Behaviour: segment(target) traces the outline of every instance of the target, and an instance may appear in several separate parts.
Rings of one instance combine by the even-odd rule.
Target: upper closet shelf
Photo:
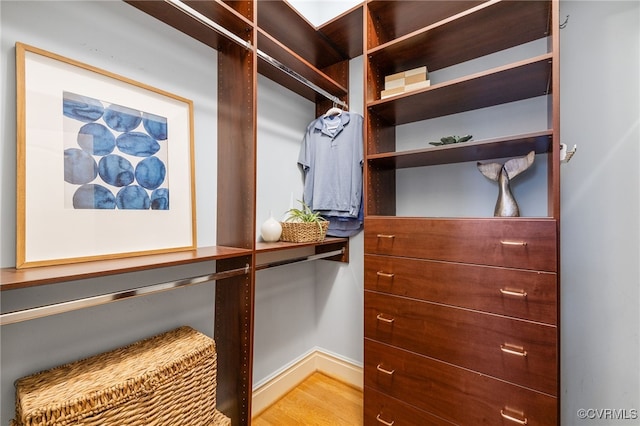
[[[393,39],[381,38],[381,43],[372,45],[367,53],[378,69],[385,75],[425,65],[430,72],[549,36],[550,20],[550,1],[509,1],[493,0],[464,11],[401,36],[397,34]],[[440,16],[436,12],[441,11],[441,15],[457,11],[479,2],[429,2],[427,7],[421,2],[411,1],[393,2],[393,9],[398,22],[400,17],[406,17],[409,22],[424,22],[426,18],[420,17],[428,12],[430,18]],[[379,3],[385,4],[389,2],[370,2],[369,7],[372,14],[384,13],[384,9]],[[396,22],[396,31],[401,33],[414,27],[405,23]],[[510,37],[503,37],[506,32]],[[377,28],[377,32],[383,31]]]
[[[316,28],[284,0],[257,1],[257,13],[258,27],[288,47],[317,68],[324,69],[337,63],[362,55],[362,5],[355,7],[323,25]]]
[[[218,0],[210,1],[181,1],[177,0],[159,1],[135,0],[124,0],[129,4],[171,26],[197,40],[219,51],[224,41],[231,40],[237,43],[243,40],[245,46],[250,46],[252,42],[252,22],[242,13],[250,15],[248,11],[238,11]]]
[[[329,21],[317,27],[317,31],[323,37],[331,40],[332,44],[345,54],[348,59],[353,59],[363,54],[363,2],[349,10]]]
[[[259,73],[285,87],[312,101],[316,101],[318,94],[346,108],[344,101],[348,93],[348,89],[337,82],[264,31],[259,28],[258,33],[258,56],[261,60],[258,64]]]
[[[367,4],[368,16],[368,36],[367,45],[370,49],[396,39],[470,9],[485,2],[487,0],[459,0],[455,1],[447,0],[434,0],[427,3],[419,0],[415,1],[369,0]]]
[[[316,28],[286,2],[282,0],[257,1],[258,38],[257,43],[259,57],[264,60],[258,62],[258,72],[266,77],[312,101],[319,102],[320,95],[345,108],[348,91],[348,60],[362,54],[362,5],[350,10],[321,26]],[[268,57],[275,59],[281,65],[269,66]],[[274,69],[279,68],[290,74],[293,78]]]
[[[253,24],[242,14],[227,4],[219,1],[206,2],[173,0],[155,1],[125,0],[130,4],[215,49],[220,50],[223,40],[230,40],[248,49],[254,49],[253,43],[257,45],[257,55],[261,60],[258,64],[258,70],[264,76],[315,102],[319,95],[346,108],[345,100],[348,92],[345,86],[348,80],[339,83],[318,68],[317,60],[322,57],[321,66],[328,66],[348,59],[343,53],[336,50],[332,42],[313,28],[293,11],[289,5],[283,2],[273,1],[271,5],[264,7],[267,17],[263,20],[270,30],[281,34],[284,26],[287,41],[305,40],[304,44],[297,46],[304,51],[300,54],[279,41],[262,28],[258,30],[258,42],[253,41]],[[284,14],[298,16],[285,26],[280,25]],[[228,2],[238,8],[244,2]],[[277,25],[273,25],[274,15],[280,18]],[[293,37],[291,29],[292,24],[298,30]],[[323,52],[317,56],[309,52]],[[310,62],[308,57],[314,57]]]
[[[369,111],[390,125],[398,125],[478,109],[550,94],[552,63],[552,54],[545,54],[534,58],[431,86],[422,90],[372,102],[368,105]]]

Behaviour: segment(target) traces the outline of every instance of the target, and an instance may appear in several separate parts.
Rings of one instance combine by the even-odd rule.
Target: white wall
[[[570,162],[562,167],[561,276],[561,334],[562,425],[640,425],[640,419],[618,420],[588,412],[593,419],[581,420],[578,416],[578,409],[607,409],[630,410],[640,410],[640,174],[640,85],[640,1],[567,1],[561,3],[561,17],[569,16],[568,25],[561,33],[561,136],[564,143],[578,146],[578,151]]]
[[[316,263],[317,273],[316,309],[318,314],[318,338],[317,345],[324,351],[359,366],[363,365],[364,306],[363,302],[364,292],[364,233],[361,232],[350,238],[349,246],[350,256],[348,265],[340,264],[336,267],[333,262],[324,261]],[[350,70],[349,91],[349,112],[362,114],[364,110],[363,57],[351,59],[349,66]]]
[[[253,380],[254,384],[269,378],[301,355],[307,353],[315,346],[316,326],[314,302],[315,298],[315,269],[311,262],[263,270],[256,273],[254,327],[254,363]],[[260,238],[260,225],[272,215],[277,220],[284,219],[286,210],[297,206],[297,201],[302,199],[303,179],[297,164],[299,148],[307,125],[315,118],[315,105],[310,101],[259,75],[258,82],[257,131],[258,154],[257,163],[257,232],[256,239]],[[273,260],[268,256],[260,256],[257,263],[264,263]],[[295,254],[302,257],[308,253]]]

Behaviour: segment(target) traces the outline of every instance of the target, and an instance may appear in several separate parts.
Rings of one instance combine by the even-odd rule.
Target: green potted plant
[[[286,219],[281,223],[282,227],[282,231],[281,240],[291,242],[304,242],[323,241],[327,231],[329,222],[321,216],[319,212],[314,212],[307,204],[302,201],[298,200],[301,204],[301,208],[292,208],[288,210]]]

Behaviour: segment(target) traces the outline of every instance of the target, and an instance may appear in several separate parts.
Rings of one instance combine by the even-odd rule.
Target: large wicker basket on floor
[[[106,426],[194,426],[231,425],[230,419],[216,409],[216,390],[217,360],[215,344],[211,338],[188,327],[181,328],[111,351],[22,378],[16,381],[16,419],[11,421],[11,426],[40,426],[61,425]]]
[[[281,222],[282,228],[282,233],[280,239],[281,241],[292,242],[319,242],[324,240],[328,229],[328,221],[324,220],[320,222]]]

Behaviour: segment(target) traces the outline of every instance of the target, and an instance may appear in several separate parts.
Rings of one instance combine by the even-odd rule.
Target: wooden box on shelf
[[[401,72],[385,76],[384,85],[384,90],[381,91],[381,100],[395,95],[406,93],[425,88],[430,86],[430,80],[429,80],[426,66],[416,68]]]

